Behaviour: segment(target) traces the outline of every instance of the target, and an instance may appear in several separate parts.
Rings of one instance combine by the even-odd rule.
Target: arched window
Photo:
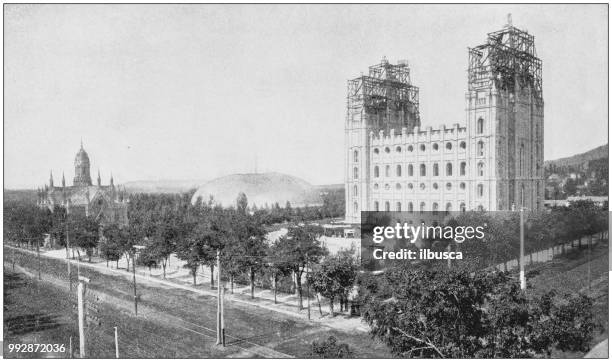
[[[460,141],[460,148],[462,149],[466,149],[466,142],[462,141],[461,143]]]
[[[438,184],[437,183],[433,183],[433,187],[436,191],[438,188]]]
[[[374,169],[374,177],[377,178],[379,177],[379,166],[375,166]]]
[[[353,205],[354,207],[354,213],[357,213],[358,211],[358,203],[356,202],[355,201]]]
[[[401,153],[401,148],[402,147],[398,146],[397,145],[396,150],[397,153]]]
[[[401,206],[401,202],[397,202],[396,205],[396,211],[400,212],[402,211]]]
[[[408,183],[407,187],[408,185],[408,189],[412,190],[413,188],[413,184],[412,183]]]
[[[466,207],[465,203],[461,203],[460,206],[460,211],[464,213],[465,211],[466,213]]]
[[[413,176],[413,166],[414,165],[410,164],[408,166],[408,176]]]
[[[466,162],[461,162],[460,165],[460,176],[465,176],[466,174]]]
[[[478,176],[484,176],[484,164],[483,162],[479,162],[478,165]]]
[[[390,148],[389,147],[385,147],[385,153],[390,153]]]
[[[354,178],[354,179],[358,179],[359,175],[358,168],[356,167],[355,166],[353,170],[354,176],[353,174]]]
[[[477,189],[477,193],[478,197],[483,197],[484,193],[484,185],[482,184],[478,184]]]
[[[422,215],[425,211],[425,202],[421,202],[420,205],[420,212]]]
[[[477,122],[477,133],[479,134],[483,134],[484,132],[484,120],[481,118],[479,118]]]
[[[452,150],[452,144],[451,142],[447,142],[445,147],[446,147],[447,150]]]
[[[437,215],[438,213],[438,203],[434,202],[432,205],[432,213],[433,215]]]
[[[359,154],[358,150],[354,150],[353,154],[354,162],[358,162],[358,154]]]
[[[421,190],[425,190],[426,186],[425,183],[420,183],[420,188]]]
[[[397,177],[401,177],[402,173],[401,165],[397,165],[396,168],[396,175]]]
[[[408,146],[408,151],[411,152],[412,152],[414,148],[412,147],[414,146]]]
[[[484,143],[483,141],[479,141],[478,144],[478,156],[484,156]]]
[[[434,143],[432,146],[433,150],[436,151],[437,151],[439,147],[437,143]]]
[[[401,184],[400,183],[396,183],[396,190],[401,190]]]
[[[408,211],[409,213],[413,213],[414,212],[413,207],[413,206],[412,202],[409,202],[408,205]]]
[[[452,176],[452,162],[451,164],[450,162],[446,164],[446,176]]]
[[[449,192],[452,188],[452,185],[449,181],[447,184],[446,182],[446,188]]]
[[[449,215],[452,210],[452,205],[450,202],[446,204],[446,215]]]
[[[426,168],[425,164],[421,164],[420,167],[420,175],[422,176],[426,176]]]
[[[358,187],[359,186],[355,185],[353,187],[353,196],[357,197],[358,195]]]
[[[433,165],[433,172],[432,170],[433,176],[439,176],[439,170],[438,165],[439,164],[435,163]]]
[[[374,203],[374,211],[379,211],[379,203],[380,202],[376,201]]]
[[[379,149],[377,148],[374,149],[374,154],[377,155],[379,154]]]
[[[461,190],[465,190],[466,186],[467,185],[463,182],[460,183],[460,188]]]
[[[379,188],[379,187],[378,183],[375,183],[373,187],[375,189],[373,190],[378,190]]]
[[[385,211],[388,212],[390,211],[390,204],[387,200],[387,202],[385,202]]]
[[[420,145],[420,150],[423,151],[427,150],[426,149],[426,146],[423,144]]]
[[[386,165],[385,170],[385,177],[390,177],[390,166],[388,165]]]

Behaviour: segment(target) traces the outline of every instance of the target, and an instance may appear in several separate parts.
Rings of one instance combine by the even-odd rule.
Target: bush
[[[329,336],[327,339],[321,342],[315,341],[312,344],[312,354],[311,354],[313,358],[353,358],[353,354],[350,350],[348,344],[343,343],[338,345],[337,340],[334,336]]]

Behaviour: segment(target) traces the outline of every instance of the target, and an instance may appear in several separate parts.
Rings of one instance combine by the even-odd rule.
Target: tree
[[[353,287],[357,272],[357,266],[354,261],[353,258],[345,254],[338,256],[329,256],[323,259],[319,266],[308,276],[308,282],[316,292],[328,299],[330,307],[330,315],[334,318],[334,300],[337,296],[341,299],[348,294],[349,290]]]
[[[110,224],[103,227],[104,242],[101,245],[101,253],[103,257],[107,260],[107,267],[108,265],[108,261],[114,261],[117,263],[116,267],[118,268],[118,262],[124,252],[123,248],[124,242],[121,240],[124,236],[123,230],[116,224]]]
[[[298,309],[303,310],[302,276],[307,264],[318,262],[321,257],[327,254],[327,250],[323,248],[317,239],[323,232],[322,228],[311,226],[302,226],[290,228],[287,236],[280,238],[278,242],[279,248],[275,249],[278,259],[290,270],[294,273],[299,298],[298,303]]]
[[[333,336],[329,336],[327,339],[321,342],[313,341],[312,346],[312,352],[311,354],[312,358],[354,358],[354,354],[350,350],[348,344],[344,343],[340,344],[337,343],[337,339]]]
[[[84,249],[88,257],[88,261],[91,262],[92,251],[98,245],[100,233],[100,226],[97,220],[92,217],[83,215],[76,213],[78,214],[71,214],[68,218],[68,231],[70,235],[71,246],[76,247],[77,253],[80,261],[80,249]]]
[[[270,247],[267,252],[266,263],[268,269],[272,275],[272,279],[274,296],[274,303],[277,304],[277,295],[278,277],[285,276],[291,273],[291,265],[280,257],[284,252],[284,245],[281,244],[285,241],[284,237],[274,241]]]
[[[570,350],[585,350],[596,326],[588,296],[557,295],[553,292],[540,296],[527,294],[521,291],[518,283],[506,273],[498,272],[493,273],[439,270],[424,270],[396,267],[378,276],[366,276],[360,280],[360,295],[362,315],[371,328],[371,333],[390,347],[393,354],[399,357],[502,358],[550,357],[554,347]],[[567,343],[574,338],[576,343]]]
[[[246,212],[247,199],[245,194],[241,193],[238,198],[237,208],[235,212],[231,213],[232,221],[228,224],[229,240],[234,242],[228,242],[228,253],[237,256],[232,259],[234,262],[234,270],[237,268],[248,271],[250,286],[250,290],[251,298],[254,298],[255,279],[256,273],[260,272],[264,267],[267,253],[267,246],[264,239],[265,233],[263,229],[256,219]]]

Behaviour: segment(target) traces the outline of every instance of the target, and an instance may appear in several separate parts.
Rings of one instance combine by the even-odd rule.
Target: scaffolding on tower
[[[391,64],[384,57],[381,63],[369,67],[369,74],[348,81],[347,109],[349,119],[356,117],[365,117],[370,125],[375,129],[394,129],[399,132],[402,127],[412,128],[420,125],[419,106],[419,89],[411,84],[410,75],[410,69],[406,61],[401,61],[396,64]]]
[[[498,89],[513,92],[517,89],[526,89],[530,88],[537,99],[542,99],[542,62],[537,56],[535,45],[534,36],[513,26],[509,23],[504,29],[488,34],[486,43],[469,49],[469,55],[468,82],[470,90],[493,86]]]

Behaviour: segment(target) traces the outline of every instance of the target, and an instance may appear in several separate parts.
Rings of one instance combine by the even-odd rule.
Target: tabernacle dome
[[[235,174],[221,177],[210,181],[199,187],[192,198],[192,204],[196,203],[200,197],[204,203],[208,201],[211,195],[215,202],[225,207],[235,206],[237,198],[240,192],[244,192],[247,196],[249,207],[255,205],[259,208],[267,206],[271,207],[278,203],[280,207],[284,208],[288,200],[292,207],[322,205],[322,200],[317,189],[304,180],[289,175],[278,173],[252,173],[250,174]]]

